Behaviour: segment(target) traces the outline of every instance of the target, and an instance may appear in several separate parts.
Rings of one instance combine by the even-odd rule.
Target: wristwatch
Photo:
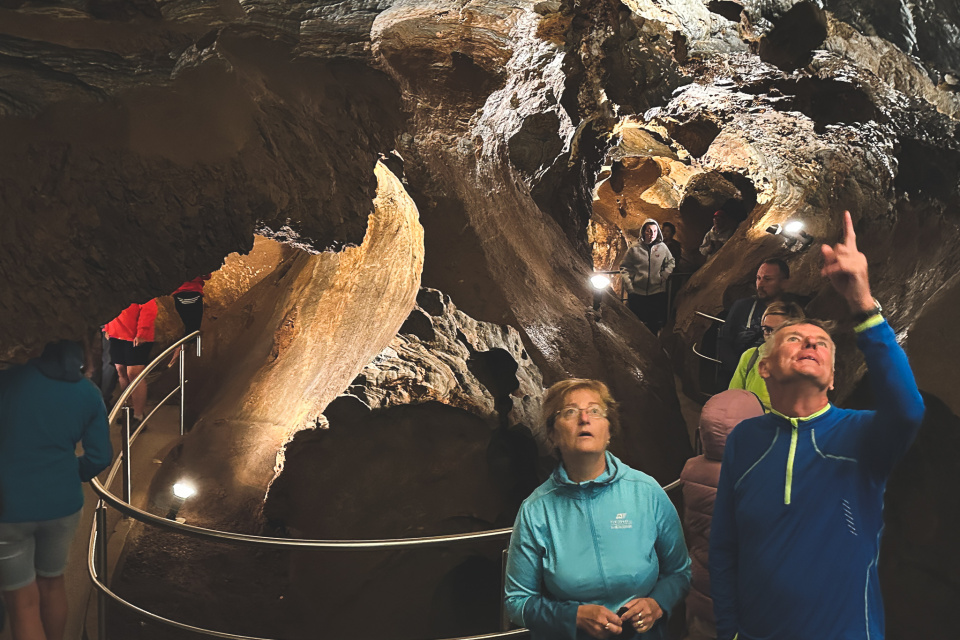
[[[882,306],[876,298],[873,298],[874,306],[870,309],[854,314],[853,318],[856,324],[859,324],[878,314],[882,314]]]

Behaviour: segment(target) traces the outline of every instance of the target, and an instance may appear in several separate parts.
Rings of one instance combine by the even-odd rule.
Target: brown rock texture
[[[245,10],[237,3],[93,2],[83,10],[64,4],[5,3],[0,18],[0,52],[3,56],[4,96],[0,106],[0,169],[4,215],[0,239],[0,272],[5,274],[0,306],[0,353],[17,356],[53,337],[77,336],[105,322],[131,302],[166,294],[186,279],[216,269],[227,253],[250,250],[254,230],[318,250],[361,242],[375,187],[372,169],[379,151],[389,149],[398,123],[397,91],[370,66],[339,55],[331,59],[295,53],[297,31],[308,7],[259,2]]]
[[[378,164],[375,172],[380,185],[364,243],[333,253],[288,252],[275,268],[206,325],[205,354],[190,391],[198,418],[175,456],[155,482],[158,496],[167,496],[166,488],[183,473],[205,487],[189,516],[210,524],[256,530],[260,503],[275,472],[282,464],[282,445],[299,430],[316,426],[326,404],[343,390],[367,362],[395,335],[416,300],[422,266],[423,239],[416,208],[392,173]],[[263,241],[259,259],[269,263],[277,250],[267,241]],[[242,263],[227,270],[232,280],[247,269]]]
[[[463,314],[440,291],[422,288],[416,305],[396,336],[325,411],[329,428],[299,432],[285,448],[285,466],[271,486],[263,512],[271,526],[295,537],[330,539],[377,539],[436,535],[509,527],[522,500],[538,485],[553,464],[538,465],[537,446],[528,427],[538,419],[541,378],[514,329],[477,321]],[[427,637],[446,627],[448,636],[481,633],[496,626],[501,541],[452,545],[443,553],[420,550],[358,553],[292,553],[290,587],[299,627],[294,636],[308,638],[319,616],[330,636],[357,635],[354,622],[374,600],[380,602],[380,614],[391,619],[402,637]],[[382,598],[382,594],[403,590],[404,598]]]
[[[952,466],[937,453],[949,450],[957,412],[955,373],[942,362],[954,349],[944,321],[955,313],[960,165],[957,116],[960,111],[960,15],[953,0],[710,0],[553,0],[402,0],[47,2],[5,0],[0,12],[0,358],[21,361],[47,340],[79,335],[113,317],[127,303],[165,295],[187,278],[217,269],[228,254],[252,250],[255,232],[304,252],[279,258],[260,282],[212,282],[207,364],[196,375],[198,424],[160,477],[165,482],[184,469],[195,470],[217,488],[191,517],[245,529],[256,528],[266,486],[284,460],[276,456],[293,433],[316,425],[327,406],[398,333],[422,284],[443,291],[470,319],[512,329],[546,385],[570,375],[604,378],[623,405],[625,434],[615,453],[664,482],[674,479],[689,451],[671,373],[678,372],[689,395],[697,396],[700,364],[689,351],[708,328],[694,311],[718,312],[750,291],[756,266],[764,257],[783,256],[793,268],[792,290],[812,296],[811,313],[843,319],[846,310],[820,279],[817,244],[837,240],[841,211],[851,209],[870,262],[875,293],[909,349],[932,409],[917,445],[890,484],[886,583],[890,640],[912,639],[913,618],[924,619],[924,637],[949,637],[956,594],[956,554],[950,549],[958,498],[932,488],[951,484]],[[728,244],[700,267],[676,297],[676,315],[657,341],[610,295],[595,314],[586,280],[593,267],[613,267],[644,216],[676,222],[685,255],[692,257],[715,206],[733,207],[741,224]],[[850,340],[841,337],[836,401],[870,403],[856,392],[864,370]],[[800,217],[817,242],[806,252],[790,254],[764,228]],[[380,218],[373,202],[378,179],[407,217]],[[368,397],[389,397],[382,371]],[[490,404],[483,392],[470,394],[473,410]],[[417,429],[416,404],[390,409],[414,411],[405,428]],[[403,566],[414,574],[419,559],[406,555]],[[168,335],[179,332],[175,318],[164,321]],[[380,157],[399,180],[374,167]],[[465,576],[489,570],[467,565]]]

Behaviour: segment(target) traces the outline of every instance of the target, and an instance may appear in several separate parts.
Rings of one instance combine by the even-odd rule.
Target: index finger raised
[[[844,210],[844,231],[843,244],[851,247],[856,248],[856,236],[851,214],[848,210]]]

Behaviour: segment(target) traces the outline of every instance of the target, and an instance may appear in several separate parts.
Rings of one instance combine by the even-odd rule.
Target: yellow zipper
[[[784,504],[789,505],[791,501],[793,470],[794,460],[798,437],[798,420],[795,418],[790,418],[792,429],[791,439],[786,468],[785,488],[784,497]]]

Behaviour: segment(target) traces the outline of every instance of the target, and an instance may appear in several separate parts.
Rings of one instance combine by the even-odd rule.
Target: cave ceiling
[[[630,462],[669,482],[690,453],[672,373],[695,389],[697,362],[690,349],[708,328],[695,311],[718,312],[749,290],[758,262],[783,256],[794,270],[790,288],[811,297],[814,314],[843,318],[843,304],[820,279],[818,243],[837,241],[843,209],[851,210],[871,267],[872,284],[945,417],[960,413],[956,376],[941,360],[960,357],[941,320],[956,311],[960,232],[960,9],[954,0],[327,0],[292,2],[274,0],[0,0],[0,359],[22,362],[48,340],[89,335],[131,302],[166,295],[184,281],[253,250],[255,234],[275,242],[255,259],[280,266],[254,278],[238,267],[213,288],[219,323],[210,350],[245,377],[206,391],[207,405],[198,410],[208,436],[183,449],[182,463],[206,464],[233,425],[265,425],[261,434],[234,440],[234,459],[221,459],[248,501],[260,501],[294,432],[319,425],[324,407],[362,374],[375,381],[369,362],[409,342],[400,325],[413,332],[420,284],[447,296],[466,326],[510,327],[509,349],[523,353],[537,382],[512,411],[533,415],[535,388],[572,375],[607,378],[627,417],[621,449]],[[699,267],[676,298],[676,316],[658,341],[610,297],[593,313],[586,278],[594,268],[615,268],[631,237],[647,217],[676,223],[684,252]],[[740,225],[726,247],[704,262],[695,249],[719,207],[733,210]],[[855,397],[864,370],[850,342],[840,342],[837,397]],[[765,227],[799,218],[816,240],[812,250],[790,254]],[[452,392],[432,395],[481,410],[501,396],[473,382],[474,401]],[[237,337],[254,325],[262,333],[251,340]]]

